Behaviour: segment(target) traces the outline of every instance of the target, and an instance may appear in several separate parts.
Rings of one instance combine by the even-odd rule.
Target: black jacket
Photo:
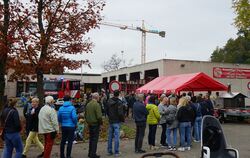
[[[202,108],[201,109],[202,116],[209,115],[213,116],[214,112],[213,104],[212,104],[211,100],[206,100],[202,102],[201,105]]]
[[[35,113],[33,114],[30,113],[27,117],[27,119],[29,126],[29,130],[31,131],[38,132],[38,115],[40,111],[40,107],[38,107],[35,109]]]
[[[188,105],[184,106],[180,107],[180,108],[177,113],[177,118],[179,122],[193,122],[195,119],[195,112],[191,106],[192,105]]]
[[[124,113],[123,109],[124,109],[122,102],[119,98],[115,97],[108,99],[107,108],[107,114],[109,118],[109,122],[112,123],[117,123],[124,122]]]
[[[2,123],[3,123],[6,121],[5,126],[5,133],[13,133],[20,132],[21,130],[21,125],[19,115],[17,109],[12,107],[6,107],[3,111],[1,118]],[[8,113],[9,113],[9,114],[8,118],[7,117]],[[7,118],[7,119],[8,120],[5,119]]]
[[[147,117],[148,113],[148,112],[145,106],[142,102],[138,101],[136,101],[133,106],[133,116],[135,120],[136,123],[142,122],[146,122]]]

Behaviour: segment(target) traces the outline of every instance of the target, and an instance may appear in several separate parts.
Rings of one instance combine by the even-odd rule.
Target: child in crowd
[[[83,141],[84,139],[84,135],[83,134],[85,126],[84,123],[84,119],[80,118],[78,121],[76,131],[75,129],[75,141],[72,143],[76,144],[78,142],[76,140],[80,140]]]

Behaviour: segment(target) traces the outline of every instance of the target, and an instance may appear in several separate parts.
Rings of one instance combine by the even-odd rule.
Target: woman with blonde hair
[[[194,120],[195,116],[195,112],[189,103],[188,98],[184,97],[186,98],[183,98],[182,106],[179,109],[177,113],[177,120],[179,121],[180,139],[181,143],[181,147],[177,149],[180,151],[190,150],[191,148],[191,122]]]
[[[39,100],[38,98],[34,98],[31,100],[31,104],[32,106],[30,114],[27,116],[27,120],[29,125],[29,131],[30,131],[26,140],[26,142],[23,153],[22,157],[25,158],[27,155],[28,151],[30,148],[32,142],[34,142],[39,148],[42,153],[36,157],[43,157],[44,151],[44,147],[42,143],[40,141],[38,137],[38,116],[40,109],[39,104]]]

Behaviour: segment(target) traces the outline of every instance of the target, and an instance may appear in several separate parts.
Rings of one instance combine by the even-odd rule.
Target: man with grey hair
[[[102,125],[102,116],[101,107],[99,103],[98,104],[99,98],[100,98],[98,93],[93,93],[92,96],[92,100],[88,103],[86,107],[85,114],[86,122],[88,123],[89,129],[89,148],[88,157],[93,158],[99,158],[100,156],[96,154],[97,146],[99,135],[100,125]]]
[[[48,96],[46,97],[45,98],[45,104],[41,109],[38,116],[39,120],[38,130],[39,134],[43,134],[44,136],[45,143],[44,148],[44,158],[49,158],[51,153],[54,142],[54,140],[59,130],[58,120],[57,118],[57,114],[54,108],[53,109],[54,100],[52,96]]]
[[[142,94],[137,94],[137,99],[133,106],[133,114],[136,125],[136,130],[135,147],[135,152],[138,153],[144,153],[147,151],[143,150],[142,149],[143,140],[144,136],[146,127],[146,121],[148,113],[148,112],[143,102],[144,102],[144,95]]]

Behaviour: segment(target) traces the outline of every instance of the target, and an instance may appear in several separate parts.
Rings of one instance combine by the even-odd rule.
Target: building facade
[[[102,85],[101,74],[87,74],[65,73],[61,75],[45,74],[44,75],[44,80],[58,80],[62,79],[79,80],[81,83],[82,88],[84,91],[85,92],[91,92],[100,91]],[[30,80],[28,81],[24,80],[14,81],[10,81],[6,82],[5,90],[5,94],[9,97],[20,97],[21,93],[25,92],[26,93],[36,94],[36,80],[34,80],[30,78]]]
[[[214,79],[226,85],[231,84],[232,90],[234,92],[240,92],[250,98],[250,65],[244,64],[219,63],[204,61],[177,60],[167,59],[164,59],[155,61],[129,67],[122,68],[116,71],[108,72],[102,74],[102,80],[103,84],[107,89],[109,83],[113,80],[119,81],[122,85],[122,90],[129,92],[134,91],[141,86],[155,78],[161,76],[168,76],[182,74],[194,73],[199,72],[203,72],[205,73]],[[250,101],[247,97],[245,104],[250,105]]]

